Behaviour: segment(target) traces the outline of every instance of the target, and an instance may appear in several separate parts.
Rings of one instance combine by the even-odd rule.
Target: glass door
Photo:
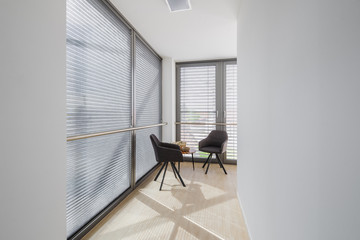
[[[236,153],[236,123],[236,100],[236,61],[213,61],[209,62],[187,63],[177,63],[177,140],[185,141],[187,146],[198,149],[198,142],[207,137],[212,130],[226,130],[229,136],[229,140],[227,153],[220,157],[224,163],[236,163],[237,154]],[[209,154],[197,151],[193,156],[199,160],[205,160]]]
[[[178,65],[177,70],[178,79],[179,79],[177,87],[178,91],[177,112],[177,122],[185,123],[177,126],[177,139],[186,142],[188,147],[194,148],[198,149],[198,142],[206,137],[211,131],[216,129],[216,125],[205,125],[201,123],[216,123],[217,119],[217,109],[216,84],[217,64],[210,63],[208,64],[188,64]],[[203,158],[207,157],[207,154],[197,151],[194,155],[195,158]]]

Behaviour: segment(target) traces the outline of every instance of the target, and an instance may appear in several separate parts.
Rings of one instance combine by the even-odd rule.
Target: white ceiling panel
[[[175,12],[170,12],[165,0],[110,0],[114,5],[129,21],[154,49],[163,57],[171,57],[176,61],[184,61],[205,60],[227,58],[232,58],[236,57],[236,41],[238,0],[191,0],[191,4],[192,10]]]

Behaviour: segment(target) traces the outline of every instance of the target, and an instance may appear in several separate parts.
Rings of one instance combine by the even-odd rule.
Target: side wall
[[[0,55],[0,183],[1,194],[0,201],[0,239],[57,240],[62,240],[66,238],[65,225],[65,194],[66,134],[65,130],[66,90],[66,81],[65,68],[66,54],[65,41],[66,1],[47,1],[43,0],[27,1],[17,1],[5,0],[0,2],[0,30],[1,34]]]
[[[359,175],[360,163],[360,43],[360,1],[352,0],[337,1],[313,0],[274,1],[256,0],[243,0],[240,7],[238,22],[238,92],[239,100],[238,155],[238,191],[253,240],[315,240],[360,239],[360,206]]]

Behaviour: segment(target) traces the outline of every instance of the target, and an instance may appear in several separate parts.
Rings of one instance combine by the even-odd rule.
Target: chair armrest
[[[160,143],[161,147],[170,148],[180,150],[180,146],[176,144],[166,143],[162,142]]]
[[[168,148],[160,146],[159,148],[158,146],[159,154],[159,159],[161,159],[161,161],[168,161],[172,162],[181,161],[181,162],[183,161],[183,157],[182,152],[178,149]]]
[[[206,147],[204,146],[208,145],[208,142],[207,138],[204,139],[199,142],[199,149],[202,147]]]
[[[221,153],[222,153],[226,152],[228,140],[226,140],[226,141],[222,143],[221,148]]]

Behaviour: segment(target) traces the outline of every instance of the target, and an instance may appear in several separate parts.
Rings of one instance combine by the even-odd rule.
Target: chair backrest
[[[228,140],[228,135],[226,131],[218,130],[214,130],[212,131],[211,131],[207,138],[208,145],[219,147],[221,147],[224,142]]]
[[[158,150],[159,145],[160,147],[160,143],[159,139],[155,136],[157,135],[151,134],[150,137],[154,150],[157,163],[158,162],[160,162],[159,157]]]

